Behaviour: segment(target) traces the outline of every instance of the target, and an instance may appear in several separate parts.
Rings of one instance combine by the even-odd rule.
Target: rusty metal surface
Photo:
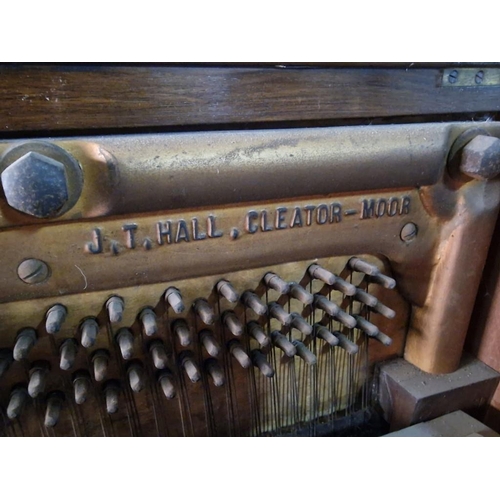
[[[236,204],[323,196],[353,192],[408,188],[434,184],[443,172],[449,145],[462,129],[460,125],[421,124],[416,125],[282,130],[134,135],[64,139],[57,139],[52,142],[65,149],[80,163],[84,176],[83,192],[77,204],[57,221],[169,210],[177,210]],[[1,201],[0,208],[0,226],[24,225],[41,222],[32,217],[20,215]],[[23,143],[1,141],[0,158],[4,158],[12,146]]]
[[[470,144],[459,141],[468,123],[303,130],[183,134],[55,140],[81,164],[84,177],[82,194],[72,209],[49,222],[18,213],[1,200],[0,312],[2,316],[1,347],[9,349],[17,342],[14,359],[24,359],[31,351],[51,357],[52,362],[73,367],[74,343],[61,344],[60,339],[79,338],[81,323],[93,318],[106,327],[107,335],[97,335],[95,323],[86,323],[83,344],[90,345],[98,336],[97,348],[110,350],[113,344],[127,361],[140,334],[140,322],[154,336],[157,332],[152,313],[165,314],[165,304],[182,314],[179,292],[185,290],[189,313],[208,325],[221,321],[238,338],[246,318],[215,314],[214,290],[226,298],[241,293],[244,306],[260,313],[269,306],[269,320],[287,328],[292,325],[307,337],[314,321],[305,324],[289,313],[302,313],[274,303],[261,293],[252,295],[268,272],[282,273],[285,283],[270,279],[268,285],[290,294],[294,301],[335,316],[344,327],[359,333],[337,337],[338,344],[354,353],[353,340],[378,339],[369,356],[369,363],[404,353],[405,359],[428,373],[449,373],[458,367],[483,265],[500,204],[500,182],[493,177],[496,155],[487,154],[487,175],[480,175],[484,154],[500,134],[500,127],[494,123],[484,123],[486,142],[467,155]],[[364,273],[376,290],[397,286],[397,300],[381,305],[366,290],[350,291],[349,284],[334,280],[331,286],[339,294],[337,303],[298,288],[306,268],[317,261],[342,277],[346,269]],[[312,369],[316,362],[303,338],[283,338],[268,324],[272,352],[294,353]],[[243,367],[253,362],[269,379],[277,369],[274,357],[271,366],[252,345],[233,343],[227,353]],[[184,352],[179,367],[193,381],[204,368],[218,388],[231,379],[215,361],[196,369],[192,352]],[[142,357],[139,363],[114,374],[142,394],[150,358]],[[475,176],[455,175],[457,166],[445,165],[456,140],[460,143],[460,172]],[[106,406],[116,409],[117,388],[104,378]],[[375,326],[360,315],[360,303],[378,312]],[[348,312],[338,312],[343,292],[356,307]],[[361,387],[348,377],[351,387],[342,397],[351,398]],[[172,329],[185,343],[187,331],[181,322]],[[385,267],[387,277],[378,274],[369,262]],[[51,412],[57,415],[60,400],[55,395]],[[347,259],[364,254],[369,264]],[[168,393],[170,380],[163,377],[161,388]],[[321,330],[322,342],[337,342]],[[155,363],[161,365],[162,353],[155,349]],[[235,289],[220,286],[220,280],[229,280]],[[33,332],[44,340],[33,347]],[[16,405],[20,406],[24,392],[16,393]],[[261,417],[270,418],[269,405]],[[251,328],[253,342],[260,336]],[[1,143],[6,152],[13,144]],[[391,331],[384,327],[395,320]]]

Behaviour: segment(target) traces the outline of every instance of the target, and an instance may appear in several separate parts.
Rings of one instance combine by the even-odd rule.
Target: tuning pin
[[[172,328],[176,336],[178,337],[180,345],[184,347],[191,344],[191,333],[189,327],[183,319],[179,319],[173,322]]]
[[[80,371],[75,373],[73,380],[74,395],[75,403],[79,405],[84,403],[86,401],[90,388],[91,381],[88,373],[84,371]]]
[[[243,325],[233,311],[227,311],[223,313],[222,318],[224,324],[231,333],[235,336],[241,336],[243,333]]]
[[[357,353],[359,349],[357,345],[346,337],[345,335],[340,332],[336,331],[335,330],[334,334],[338,339],[338,346],[346,351],[350,355],[356,354]]]
[[[144,387],[144,371],[141,363],[137,361],[133,361],[129,366],[127,370],[127,375],[129,382],[130,388],[131,386],[132,391],[137,393],[141,391]]]
[[[63,393],[59,392],[55,392],[50,394],[47,398],[47,404],[44,422],[45,427],[53,427],[57,424],[59,420],[63,402],[64,401],[64,397]]]
[[[11,351],[7,349],[2,349],[4,350],[0,350],[0,378],[3,376],[8,369],[11,364],[13,360],[12,352]]]
[[[225,382],[225,378],[224,373],[222,368],[216,359],[212,358],[208,358],[205,362],[205,368],[212,379],[213,383],[217,387],[223,386]]]
[[[35,398],[45,390],[46,379],[49,368],[48,364],[44,362],[35,363],[29,373],[28,394],[33,398]]]
[[[122,321],[123,314],[125,305],[124,300],[120,297],[114,296],[110,298],[106,303],[106,307],[110,323],[118,323]]]
[[[114,381],[110,381],[104,386],[104,391],[106,406],[106,410],[108,414],[113,414],[118,411],[119,387],[118,382]]]
[[[275,372],[271,365],[267,360],[265,355],[260,350],[256,349],[251,351],[251,359],[253,364],[260,370],[262,374],[269,378],[273,377]]]
[[[337,314],[340,309],[340,307],[326,298],[325,296],[318,294],[314,295],[314,306],[326,312],[328,315],[333,316]]]
[[[283,351],[285,355],[289,357],[293,357],[296,353],[296,347],[283,335],[277,331],[273,331],[271,334],[271,339],[273,344]]]
[[[173,377],[172,373],[168,370],[164,370],[158,374],[158,381],[164,394],[167,399],[171,399],[175,397],[176,393],[175,387],[173,381]]]
[[[194,303],[193,307],[196,313],[203,323],[207,325],[211,325],[215,322],[216,316],[215,312],[205,299],[197,299]]]
[[[139,319],[142,325],[143,331],[146,336],[154,336],[157,332],[157,325],[156,316],[154,312],[151,308],[144,308],[139,315]]]
[[[210,330],[204,329],[199,334],[200,340],[208,354],[213,357],[217,357],[220,351],[220,347],[214,336]]]
[[[37,339],[37,336],[35,330],[31,328],[25,328],[17,336],[15,345],[13,351],[13,357],[16,361],[20,361],[27,358]]]
[[[193,383],[197,382],[201,379],[201,375],[199,370],[194,360],[193,353],[190,351],[183,351],[180,355],[179,360],[180,358],[180,363],[182,367],[186,373],[188,377]]]
[[[230,282],[225,280],[220,280],[216,286],[217,292],[227,300],[232,303],[236,303],[239,299],[239,295]]]
[[[151,343],[149,349],[155,368],[160,370],[166,368],[168,364],[168,357],[163,342],[160,340],[156,340]]]
[[[396,312],[383,304],[380,302],[378,302],[377,305],[372,308],[374,311],[389,319],[393,319],[396,315]]]
[[[287,294],[289,291],[289,284],[277,275],[269,271],[264,277],[264,282],[268,288],[273,289],[281,294]]]
[[[338,277],[336,277],[336,281],[331,285],[333,289],[334,289],[341,292],[342,293],[347,296],[351,296],[355,295],[356,291],[356,287],[350,283]]]
[[[46,315],[46,329],[47,333],[51,334],[55,334],[59,332],[64,321],[67,315],[67,311],[65,307],[59,304],[52,306],[47,312]]]
[[[378,267],[372,264],[366,262],[356,257],[352,257],[348,263],[348,266],[352,269],[365,274],[369,276],[369,281],[380,284],[384,287],[388,289],[393,289],[396,285],[396,281],[392,278],[381,273]]]
[[[94,377],[97,382],[103,381],[106,377],[108,368],[109,358],[109,353],[105,350],[98,350],[94,352],[92,357],[92,361],[94,373]]]
[[[316,294],[314,297],[314,305],[324,311],[329,315],[337,320],[349,328],[354,328],[356,325],[356,319],[341,309],[339,306],[332,302],[322,295]]]
[[[365,274],[371,276],[379,275],[380,273],[378,267],[365,261],[357,257],[353,257],[348,261],[348,265],[351,269]]]
[[[331,346],[335,346],[339,344],[339,339],[329,330],[325,327],[321,325],[315,323],[314,327],[316,336],[322,339]]]
[[[24,387],[16,387],[11,393],[6,413],[9,419],[15,419],[19,417],[26,402],[28,398],[28,393]]]
[[[99,330],[99,326],[95,318],[88,318],[82,323],[80,328],[81,330],[81,343],[83,347],[88,348],[92,347],[95,343]]]
[[[129,329],[125,328],[121,328],[117,333],[115,338],[117,342],[120,349],[121,354],[124,360],[127,360],[131,358],[133,354],[133,350],[134,340],[132,333]]]
[[[373,337],[377,336],[378,333],[380,333],[378,327],[373,324],[364,318],[358,315],[353,316],[356,318],[357,324],[357,328],[358,328],[367,334],[368,336]]]
[[[164,297],[167,302],[173,310],[174,312],[178,314],[184,311],[184,306],[181,294],[177,288],[173,287],[169,287],[165,292]]]
[[[295,328],[301,332],[302,334],[307,336],[312,334],[313,330],[313,327],[308,323],[304,319],[300,314],[296,313],[292,313],[292,317],[291,326]]]
[[[74,339],[67,339],[60,345],[60,368],[65,371],[69,370],[73,367],[76,357],[78,345]]]
[[[353,299],[366,305],[373,308],[378,304],[378,299],[372,295],[360,289],[357,289]]]
[[[234,339],[229,342],[227,346],[229,351],[233,357],[237,360],[241,367],[245,369],[251,367],[251,360],[247,354],[244,350],[240,342]]]
[[[247,291],[242,294],[241,300],[243,304],[251,309],[258,315],[265,315],[267,312],[267,308],[253,292]]]
[[[290,324],[292,319],[291,315],[284,310],[277,302],[270,302],[269,305],[269,314],[274,318],[278,320],[281,324],[286,326]]]
[[[373,338],[380,342],[384,345],[386,346],[390,346],[392,343],[392,339],[383,333],[379,331],[376,335],[373,336]]]
[[[254,321],[250,321],[247,325],[248,332],[250,336],[256,340],[262,348],[266,347],[270,344],[270,340],[262,328],[258,323]]]
[[[290,287],[289,294],[294,298],[298,300],[305,305],[310,305],[313,301],[314,298],[312,294],[308,292],[305,288],[296,283],[290,283]]]
[[[331,286],[335,282],[337,278],[334,274],[320,266],[315,263],[308,268],[308,272],[311,277],[315,279],[318,279]]]
[[[317,363],[317,358],[303,343],[298,340],[293,340],[292,343],[295,347],[297,352],[297,355],[302,359],[309,365],[313,365]]]
[[[375,283],[382,285],[384,288],[389,289],[394,289],[396,286],[396,281],[392,278],[383,274],[379,273],[380,274],[373,275],[369,277],[369,281]]]

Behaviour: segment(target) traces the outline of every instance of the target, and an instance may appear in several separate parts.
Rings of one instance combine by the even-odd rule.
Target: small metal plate
[[[500,68],[448,68],[443,71],[442,86],[449,87],[469,87],[500,86]]]

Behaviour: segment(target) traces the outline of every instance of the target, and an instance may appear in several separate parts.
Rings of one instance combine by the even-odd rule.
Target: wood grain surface
[[[0,65],[0,131],[5,135],[22,132],[90,131],[94,130],[112,131],[128,129],[182,127],[217,127],[231,124],[242,127],[312,121],[314,125],[347,119],[365,119],[404,117],[431,116],[476,113],[493,113],[500,110],[500,87],[457,88],[440,86],[443,68],[415,66],[385,67],[334,67],[294,66],[260,67],[141,66],[131,65],[60,66]]]

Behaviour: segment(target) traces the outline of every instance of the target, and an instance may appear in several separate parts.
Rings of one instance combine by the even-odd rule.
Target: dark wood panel
[[[438,86],[443,71],[437,68],[288,68],[175,67],[161,66],[133,67],[129,66],[0,66],[0,132],[111,129],[142,127],[167,127],[230,124],[242,125],[315,120],[332,120],[462,113],[495,112],[500,110],[500,87],[455,88]]]

